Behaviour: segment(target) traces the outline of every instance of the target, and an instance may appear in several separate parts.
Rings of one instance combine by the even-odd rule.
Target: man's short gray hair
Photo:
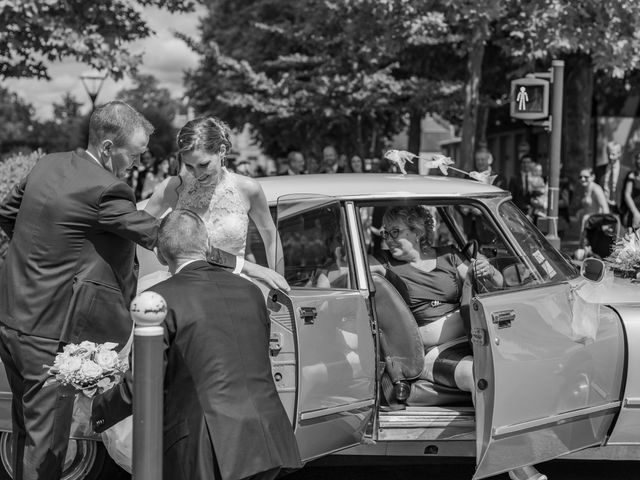
[[[89,127],[89,145],[96,146],[105,139],[111,140],[116,147],[120,147],[126,144],[131,135],[141,129],[149,136],[154,132],[154,128],[150,122],[141,114],[132,107],[126,103],[121,101],[112,101],[97,107],[93,112],[90,118]]]
[[[187,259],[206,258],[208,251],[208,235],[206,227],[201,218],[194,212],[184,209],[176,209],[164,217],[159,226],[157,247],[159,252],[167,261],[174,262],[180,259]]]

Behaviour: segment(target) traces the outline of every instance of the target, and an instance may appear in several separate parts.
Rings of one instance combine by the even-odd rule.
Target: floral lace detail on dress
[[[249,221],[248,214],[234,177],[225,168],[220,182],[213,186],[201,186],[192,175],[186,175],[183,179],[183,186],[180,190],[176,207],[192,210],[202,217],[208,232],[211,245],[234,255],[244,255]]]

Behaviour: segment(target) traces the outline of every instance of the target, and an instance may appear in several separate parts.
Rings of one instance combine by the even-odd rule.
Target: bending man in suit
[[[88,148],[84,151],[59,153],[43,156],[0,205],[0,226],[11,239],[5,262],[0,270],[0,357],[5,367],[13,396],[12,408],[14,479],[59,479],[67,448],[74,396],[69,387],[42,386],[47,377],[43,365],[52,365],[56,354],[65,344],[88,340],[97,342],[112,341],[125,345],[132,328],[128,307],[136,291],[137,275],[135,256],[135,242],[151,250],[155,245],[159,221],[144,211],[137,211],[133,191],[124,181],[127,172],[139,163],[140,156],[146,149],[153,127],[146,119],[126,103],[115,101],[96,108],[90,119]],[[278,284],[276,273],[255,265],[246,265],[243,272],[259,276],[271,285]],[[236,265],[236,258],[218,251],[218,261],[228,265]]]
[[[164,322],[165,365],[164,386],[164,438],[163,479],[168,480],[186,480],[209,479],[228,480],[251,479],[272,480],[283,469],[300,468],[300,459],[292,427],[278,396],[272,376],[268,351],[270,324],[262,293],[255,284],[229,271],[206,262],[208,237],[205,225],[197,215],[187,210],[175,210],[163,219],[158,236],[158,257],[168,265],[173,276],[150,289],[164,297],[168,306],[168,314]],[[127,381],[93,401],[92,422],[96,431],[101,432],[131,413],[132,378],[127,375]]]

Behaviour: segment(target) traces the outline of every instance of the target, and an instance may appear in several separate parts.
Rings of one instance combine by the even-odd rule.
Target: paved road
[[[317,467],[310,464],[303,469],[285,477],[286,480],[455,480],[471,480],[473,473],[473,462],[452,464],[390,466],[371,466],[367,465],[357,466],[325,467]],[[618,461],[555,461],[542,464],[538,466],[539,470],[547,475],[550,480],[636,480],[640,478],[640,460],[636,462]],[[504,474],[490,478],[492,480],[508,480],[508,476]]]

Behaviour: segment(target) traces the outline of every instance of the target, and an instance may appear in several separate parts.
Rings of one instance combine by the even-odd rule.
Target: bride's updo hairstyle
[[[394,222],[400,222],[406,225],[412,231],[419,235],[420,248],[424,249],[433,246],[435,231],[435,224],[433,216],[427,207],[420,205],[408,207],[406,206],[391,207],[385,211],[383,218],[383,224],[388,224]]]
[[[225,146],[225,152],[229,152],[232,145],[230,139],[230,130],[227,124],[215,117],[212,116],[208,117],[198,117],[188,122],[182,127],[177,136],[178,153],[184,153],[197,150],[212,154],[220,154],[221,147]],[[221,160],[224,160],[224,155],[221,155]]]

